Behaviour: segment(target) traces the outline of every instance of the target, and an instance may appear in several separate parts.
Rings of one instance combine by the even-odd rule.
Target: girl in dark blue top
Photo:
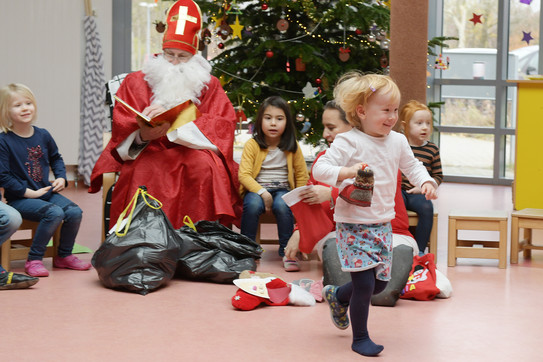
[[[16,209],[24,219],[39,222],[25,266],[26,273],[35,277],[44,277],[50,274],[43,264],[42,260],[48,243],[58,226],[62,223],[60,241],[57,255],[53,260],[53,267],[80,270],[87,270],[91,267],[90,263],[82,261],[71,253],[82,218],[82,210],[74,203],[59,193],[67,186],[65,165],[54,140],[47,130],[33,126],[37,109],[35,98],[30,89],[21,84],[10,84],[0,89],[0,187],[4,187],[4,194],[9,205]],[[54,182],[49,181],[50,170],[55,176]]]

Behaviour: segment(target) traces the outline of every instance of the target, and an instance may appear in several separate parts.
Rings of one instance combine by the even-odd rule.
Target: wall
[[[84,0],[19,0],[15,1],[0,1],[0,47],[1,51],[0,82],[1,86],[11,83],[22,83],[30,87],[37,99],[38,109],[38,119],[36,125],[48,129],[55,139],[67,165],[76,165],[78,161],[81,81],[84,63],[85,41],[83,23],[85,12]],[[106,80],[111,78],[111,37],[112,10],[111,0],[93,0],[92,5],[97,16],[96,20],[102,44]]]

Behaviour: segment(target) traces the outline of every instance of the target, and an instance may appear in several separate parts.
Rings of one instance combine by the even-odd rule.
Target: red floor
[[[101,286],[94,270],[83,272],[54,269],[51,274],[29,290],[0,291],[3,310],[0,344],[0,361],[326,361],[353,361],[364,359],[350,350],[351,330],[338,330],[331,324],[327,304],[318,304],[313,307],[261,307],[248,313],[232,309],[230,299],[236,291],[236,286],[174,280],[165,287],[146,296],[109,290]],[[370,332],[374,341],[386,346],[378,360],[389,361],[541,361],[539,346],[541,338],[543,315],[539,308],[543,295],[543,253],[535,251],[532,261],[520,260],[520,264],[498,269],[496,260],[459,259],[457,267],[447,268],[447,212],[453,208],[500,209],[511,211],[511,187],[456,184],[440,185],[440,198],[435,204],[439,213],[438,246],[438,268],[449,277],[455,292],[450,299],[425,302],[400,300],[394,308],[370,307]],[[81,205],[85,213],[78,243],[96,249],[100,243],[101,213],[101,195],[88,195],[85,189],[70,189],[64,194]],[[258,271],[274,272],[288,280],[322,277],[320,263],[315,260],[303,263],[301,273],[287,273],[282,270],[275,246],[265,246],[266,251]],[[22,272],[23,262],[12,262],[14,271]],[[45,266],[51,268],[51,259],[45,259]],[[82,254],[81,258],[90,259],[91,254]]]

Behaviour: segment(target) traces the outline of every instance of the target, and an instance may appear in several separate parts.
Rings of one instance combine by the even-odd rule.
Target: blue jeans
[[[22,219],[20,214],[13,208],[4,203],[0,199],[0,246],[13,235],[17,230],[22,223]],[[0,264],[0,272],[6,271]]]
[[[20,199],[9,202],[11,206],[20,212],[21,216],[25,219],[32,221],[39,222],[28,256],[28,260],[41,260],[46,250],[47,245],[58,226],[64,221],[61,230],[58,252],[58,256],[63,257],[71,255],[73,247],[82,219],[82,210],[75,203],[63,196],[57,193],[53,193],[48,201],[37,199]]]
[[[293,231],[294,223],[294,218],[290,209],[282,199],[282,195],[286,194],[289,191],[285,189],[274,189],[269,191],[273,198],[272,211],[276,218],[279,241],[279,256],[284,257],[284,250]],[[243,211],[241,222],[241,233],[255,241],[260,215],[265,212],[265,207],[263,199],[256,193],[249,192],[244,196]]]
[[[418,246],[420,254],[424,252],[428,244],[433,224],[433,203],[429,200],[427,200],[423,194],[408,194],[406,191],[402,190],[402,194],[406,209],[417,213],[418,217],[418,222],[414,236]]]

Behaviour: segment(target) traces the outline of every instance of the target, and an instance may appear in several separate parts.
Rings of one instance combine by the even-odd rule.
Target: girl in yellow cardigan
[[[285,257],[284,249],[293,231],[294,219],[291,211],[282,199],[282,195],[295,188],[305,185],[309,178],[306,163],[300,147],[296,140],[294,121],[288,103],[280,97],[274,95],[264,100],[258,112],[255,122],[253,137],[244,146],[238,174],[240,185],[240,193],[244,201],[240,232],[255,241],[260,215],[271,210],[276,217],[279,240],[279,254],[283,259],[285,270],[290,271],[296,271],[300,268],[295,260],[290,260]]]

